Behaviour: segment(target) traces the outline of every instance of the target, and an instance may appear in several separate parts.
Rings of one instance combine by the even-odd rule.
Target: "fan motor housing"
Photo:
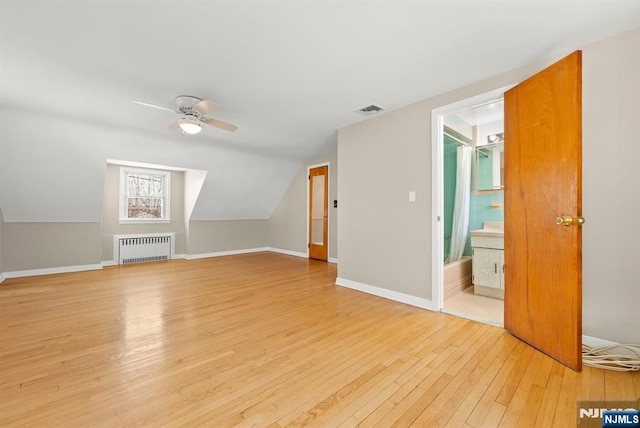
[[[192,107],[204,100],[197,97],[185,95],[181,95],[176,97],[175,101],[178,107],[179,111],[186,115],[190,115],[198,117],[200,116],[200,113],[192,109],[194,108]]]

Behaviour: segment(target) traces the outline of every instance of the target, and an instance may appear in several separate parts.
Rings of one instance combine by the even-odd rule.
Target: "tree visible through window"
[[[152,171],[136,171],[123,169],[121,172],[121,220],[139,220],[143,221],[164,220],[168,220],[168,185],[169,177],[168,173]]]

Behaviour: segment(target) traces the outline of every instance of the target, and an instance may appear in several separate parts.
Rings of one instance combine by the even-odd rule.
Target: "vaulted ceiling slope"
[[[194,218],[268,218],[303,161],[335,151],[335,130],[365,118],[354,111],[373,102],[393,109],[550,56],[563,54],[596,40],[640,26],[640,1],[632,0],[484,1],[480,0],[388,1],[338,0],[272,0],[153,0],[25,0],[0,2],[1,71],[0,92],[0,201],[6,221],[100,221],[105,162],[109,158],[209,171],[194,213]],[[195,136],[184,136],[166,127],[176,119],[171,113],[130,103],[134,99],[170,106],[181,93],[211,99],[221,104],[214,116],[240,126],[235,133],[209,128]]]

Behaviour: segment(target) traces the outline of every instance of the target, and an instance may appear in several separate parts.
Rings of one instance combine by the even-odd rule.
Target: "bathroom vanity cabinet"
[[[471,237],[472,255],[472,270],[473,274],[472,279],[474,287],[474,293],[494,298],[504,299],[504,240],[503,236],[474,236],[473,233]]]

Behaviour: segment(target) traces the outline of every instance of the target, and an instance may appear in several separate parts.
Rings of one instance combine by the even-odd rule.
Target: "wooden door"
[[[312,258],[326,261],[328,257],[328,174],[328,166],[322,166],[310,169],[309,180],[309,245],[309,257]]]
[[[504,327],[514,335],[574,370],[580,371],[582,366],[582,281],[581,228],[578,224],[582,214],[581,197],[581,108],[581,51],[568,56],[505,93],[505,308]],[[562,223],[557,225],[557,217],[565,215]]]

